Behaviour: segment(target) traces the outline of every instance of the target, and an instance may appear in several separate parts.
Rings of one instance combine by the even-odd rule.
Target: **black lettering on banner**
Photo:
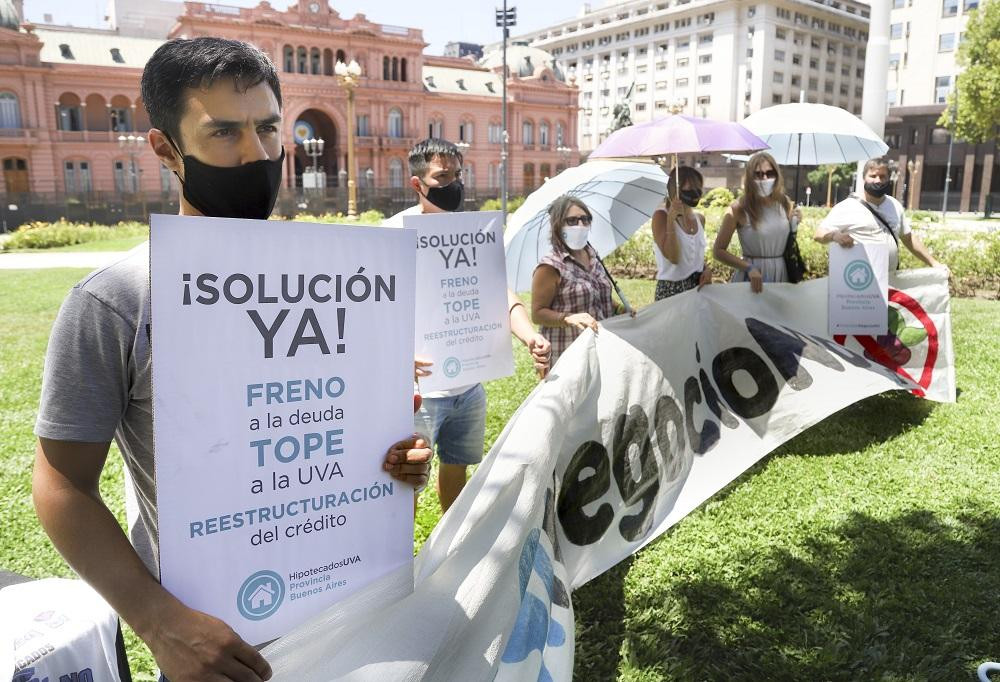
[[[587,515],[583,510],[584,506],[601,498],[610,487],[610,468],[607,461],[607,453],[603,445],[595,441],[586,441],[576,450],[565,472],[558,498],[557,512],[565,534],[569,541],[577,545],[588,545],[594,543],[604,535],[614,518],[614,512],[610,504],[606,503],[600,505],[593,516]],[[580,478],[583,471],[590,468],[596,472],[587,478]]]
[[[273,358],[273,346],[275,335],[290,311],[289,309],[281,309],[273,322],[270,326],[264,323],[259,313],[255,310],[248,310],[246,311],[264,340],[265,346],[265,351],[264,358]]]
[[[634,541],[645,535],[651,527],[654,502],[659,490],[659,467],[654,454],[649,436],[649,421],[641,406],[633,404],[626,415],[619,415],[615,424],[612,468],[625,508],[641,503],[641,507],[637,513],[624,516],[619,522],[619,531],[625,540]],[[635,458],[628,456],[634,445],[638,449]],[[633,463],[637,459],[638,471],[633,470]]]
[[[714,378],[723,397],[735,413],[745,419],[756,417],[769,412],[777,401],[779,391],[777,382],[771,370],[760,356],[752,350],[742,347],[734,347],[723,350],[714,358],[712,369]],[[754,381],[756,389],[753,395],[745,397],[737,390],[733,382],[733,375],[740,370],[747,372]]]
[[[782,331],[758,319],[747,318],[745,322],[748,330],[770,359],[791,388],[797,391],[810,387],[813,382],[811,375],[801,366],[801,359],[807,358],[835,371],[844,372],[844,367],[835,357],[809,338],[792,330]]]
[[[676,400],[669,396],[662,396],[656,401],[654,416],[654,428],[657,438],[657,445],[663,460],[664,473],[667,481],[672,481],[676,479],[683,459],[682,454],[685,448],[684,418]],[[669,426],[673,426],[673,437],[670,436]]]
[[[726,406],[719,401],[718,395],[712,386],[705,371],[700,369],[699,375],[702,389],[707,407],[721,422],[725,426],[730,429],[736,429],[739,425],[738,421]]]
[[[298,349],[301,345],[318,345],[322,354],[329,355],[330,351],[321,327],[312,308],[306,308],[303,313],[289,349],[288,357],[294,357]],[[305,334],[307,326],[311,328],[313,334],[308,336]]]
[[[694,421],[694,406],[702,403],[701,392],[698,380],[694,377],[688,377],[684,385],[684,400],[685,420],[688,437],[692,450],[697,454],[701,455],[706,453],[718,443],[720,436],[719,424],[709,419],[705,420],[700,431],[695,428]]]

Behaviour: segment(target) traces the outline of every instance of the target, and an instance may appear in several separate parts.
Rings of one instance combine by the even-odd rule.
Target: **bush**
[[[370,209],[359,214],[355,220],[351,220],[344,213],[328,213],[319,215],[307,214],[299,214],[290,219],[296,222],[319,223],[332,223],[349,224],[353,223],[371,225],[381,225],[385,218],[384,214],[380,211],[374,209]],[[283,220],[283,218],[276,218],[272,216],[272,219]]]
[[[716,207],[726,208],[735,200],[735,196],[732,191],[725,187],[718,187],[712,189],[705,194],[699,203],[699,208],[718,208]]]
[[[33,249],[45,249],[91,242],[140,236],[148,237],[149,229],[147,225],[136,222],[125,222],[112,226],[74,223],[61,220],[53,223],[35,222],[22,225],[11,234],[10,238],[0,245],[0,250]]]
[[[940,222],[940,214],[934,212],[921,210],[907,211],[911,222]]]
[[[512,213],[518,209],[525,201],[525,196],[517,196],[515,197],[509,197],[507,203],[507,209],[508,213]],[[495,199],[488,199],[479,208],[480,211],[497,211],[501,210],[501,202],[499,198]]]

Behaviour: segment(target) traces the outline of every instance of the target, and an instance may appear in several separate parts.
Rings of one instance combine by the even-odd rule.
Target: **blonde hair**
[[[776,172],[775,183],[769,198],[779,203],[787,211],[791,208],[790,201],[784,192],[783,177],[780,167],[773,157],[766,152],[757,152],[747,160],[743,182],[743,194],[738,201],[738,206],[747,218],[747,224],[755,228],[755,224],[761,216],[765,197],[761,197],[757,188],[754,175],[760,165],[764,162],[768,162]]]

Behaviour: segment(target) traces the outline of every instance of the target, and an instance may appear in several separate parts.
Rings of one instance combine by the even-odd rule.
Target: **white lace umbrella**
[[[528,197],[522,206],[509,217],[504,240],[505,245],[508,285],[517,292],[529,291],[535,267],[543,257],[551,251],[549,218],[547,210],[552,201],[564,193],[574,196],[585,202],[593,217],[589,242],[602,258],[623,243],[650,218],[655,209],[665,199],[668,176],[657,164],[627,161],[590,161],[578,166],[569,168],[546,182]]]

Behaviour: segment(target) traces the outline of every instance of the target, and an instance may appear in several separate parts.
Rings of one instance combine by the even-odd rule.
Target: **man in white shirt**
[[[863,168],[864,192],[863,197],[852,195],[837,204],[821,223],[813,237],[819,243],[835,242],[848,249],[855,241],[886,244],[889,249],[889,270],[896,270],[899,262],[898,245],[900,241],[918,258],[930,267],[945,267],[934,258],[918,236],[913,232],[900,202],[888,194],[890,186],[889,177],[889,161],[884,158],[868,160]]]
[[[481,383],[448,390],[423,394],[423,402],[415,418],[416,430],[427,435],[440,460],[438,490],[442,511],[447,511],[464,487],[467,479],[467,466],[481,462],[485,439],[486,395]],[[416,144],[409,152],[410,185],[418,197],[418,203],[386,219],[383,226],[403,227],[403,216],[456,211],[463,209],[464,189],[461,176],[463,156],[454,144],[444,140],[429,138]],[[550,344],[532,325],[524,306],[518,297],[509,288],[507,292],[511,331],[531,352],[537,374],[544,377],[549,365]],[[417,377],[429,375],[431,363],[417,359],[414,364]]]

